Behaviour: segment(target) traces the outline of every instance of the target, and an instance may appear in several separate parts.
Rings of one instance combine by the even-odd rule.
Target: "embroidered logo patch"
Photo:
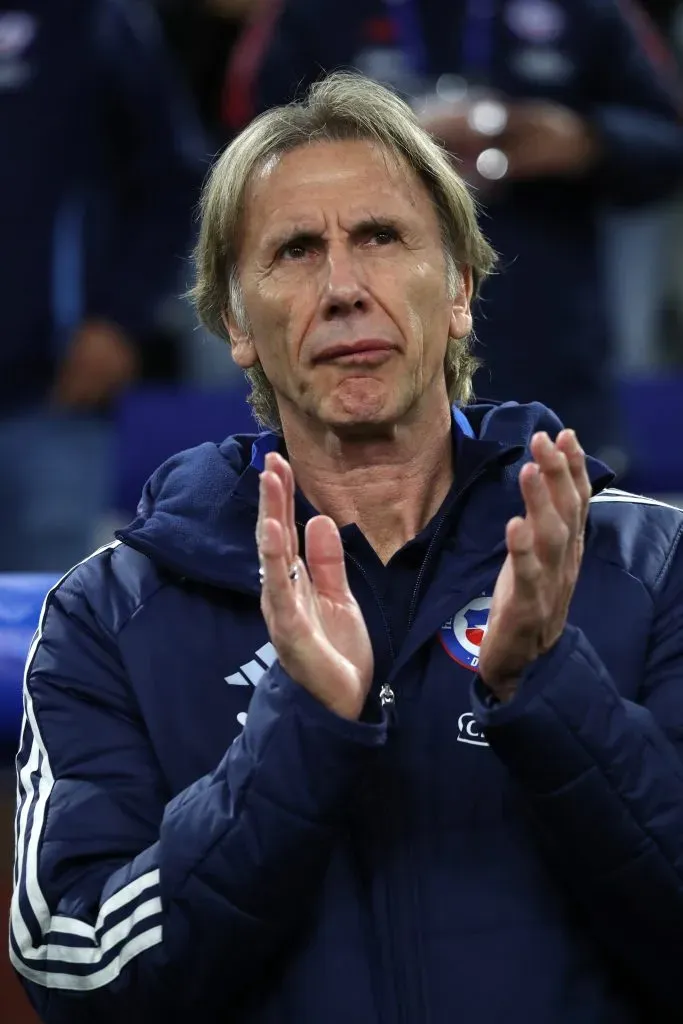
[[[470,602],[444,623],[439,632],[439,639],[448,654],[454,661],[475,672],[478,668],[481,644],[486,633],[492,600],[490,595],[483,594]]]

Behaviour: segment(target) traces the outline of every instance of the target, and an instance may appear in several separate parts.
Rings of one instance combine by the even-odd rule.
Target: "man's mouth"
[[[365,339],[351,343],[335,345],[324,349],[315,359],[315,363],[327,363],[334,362],[341,365],[359,365],[368,366],[379,365],[387,360],[391,353],[396,351],[396,346],[389,342],[378,339]]]

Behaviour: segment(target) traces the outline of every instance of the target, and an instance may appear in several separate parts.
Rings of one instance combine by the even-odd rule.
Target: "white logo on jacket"
[[[267,670],[273,664],[277,657],[276,651],[272,643],[268,642],[257,650],[251,659],[245,663],[235,672],[225,677],[225,682],[230,686],[252,686],[256,687]],[[247,719],[247,712],[239,712],[236,717],[239,724],[245,726]]]
[[[463,712],[458,719],[458,732],[457,741],[468,744],[488,747],[489,745],[485,738],[484,732],[472,712]]]

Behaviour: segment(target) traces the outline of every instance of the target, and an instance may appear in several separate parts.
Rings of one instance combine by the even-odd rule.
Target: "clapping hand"
[[[495,586],[486,634],[482,643],[479,670],[479,676],[501,701],[509,700],[516,691],[520,675],[534,660],[551,649],[563,633],[582,560],[585,528],[591,491],[584,455],[572,430],[562,430],[554,444],[546,433],[536,434],[530,443],[533,460],[521,468],[520,483],[527,514],[509,520],[506,528],[507,556]]]
[[[289,675],[331,711],[343,717],[356,720],[361,714],[373,677],[373,654],[367,628],[360,609],[349,588],[340,534],[333,520],[325,516],[316,516],[307,523],[305,537],[305,563],[300,556],[294,510],[294,478],[290,464],[277,453],[269,453],[261,476],[257,539],[262,581],[261,607],[270,637],[282,666]]]

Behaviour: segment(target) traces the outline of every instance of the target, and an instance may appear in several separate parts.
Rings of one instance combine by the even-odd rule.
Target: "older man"
[[[306,103],[266,113],[234,142],[215,167],[204,198],[196,296],[205,323],[230,339],[234,358],[252,379],[254,411],[269,431],[184,453],[161,468],[146,489],[138,517],[115,543],[72,570],[48,596],[26,673],[26,719],[19,756],[16,884],[10,956],[45,1022],[201,1020],[207,1024],[386,1022],[572,1024],[680,1019],[683,940],[683,648],[679,511],[607,488],[610,476],[542,406],[470,405],[469,298],[493,262],[468,193],[447,159],[396,96],[362,79],[335,75],[313,89]]]

